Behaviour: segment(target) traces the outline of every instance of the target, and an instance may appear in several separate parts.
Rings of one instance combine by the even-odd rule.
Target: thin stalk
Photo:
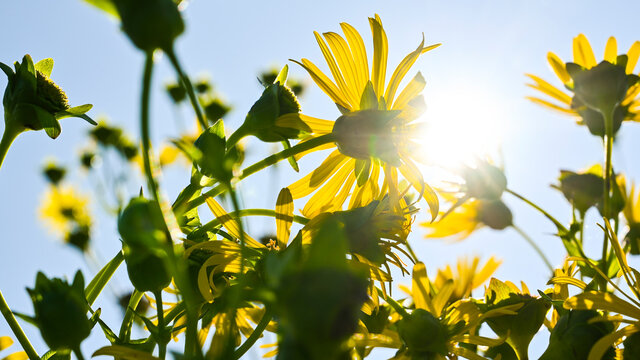
[[[252,333],[238,349],[234,352],[233,359],[236,360],[241,358],[255,343],[260,337],[268,325],[272,318],[271,312],[267,309],[264,314],[260,321]]]
[[[197,98],[192,84],[189,78],[185,73],[182,68],[173,48],[169,48],[166,52],[170,61],[183,84],[186,90],[192,106],[196,114],[199,123],[203,130],[207,129],[208,125]]]
[[[533,248],[543,261],[551,272],[553,275],[554,269],[551,263],[542,250],[531,237],[527,234],[519,227],[515,225],[512,225],[512,227],[529,245]]]
[[[85,358],[79,346],[77,348],[73,350],[77,358],[77,360],[85,360]]]
[[[149,124],[149,116],[150,98],[153,63],[153,52],[147,52],[145,61],[143,77],[143,83],[141,99],[141,127],[142,151],[145,174],[149,190],[156,201],[160,203],[157,184],[155,181],[153,174],[153,170],[150,159],[151,146]]]
[[[167,344],[164,338],[165,327],[164,316],[164,311],[162,299],[162,290],[154,291],[154,296],[156,301],[158,324],[158,330],[160,335],[158,339],[157,338],[159,350],[159,358],[164,360],[166,356],[166,352]]]
[[[333,134],[326,134],[305,142],[301,143],[265,158],[262,160],[244,169],[238,179],[241,180],[280,161],[322,145],[335,141]],[[225,184],[220,184],[187,203],[187,211],[192,209],[204,203],[206,198],[218,196],[228,190]]]
[[[40,358],[16,319],[3,296],[0,290],[0,311],[4,317],[12,331],[21,345],[23,349],[26,353],[30,360],[39,360]]]
[[[14,126],[7,124],[4,131],[2,138],[0,141],[0,169],[4,159],[11,145],[15,139],[20,133],[21,131]]]
[[[521,200],[535,209],[545,216],[548,219],[553,222],[556,227],[564,231],[568,231],[568,229],[554,217],[551,215],[546,211],[528,199],[512,190],[508,189],[504,190],[510,194]]]
[[[604,174],[603,209],[604,217],[609,220],[612,217],[610,213],[611,201],[610,197],[611,195],[612,169],[612,157],[614,137],[613,130],[613,110],[611,111],[605,111],[603,114],[604,118],[605,132],[604,141],[605,161]],[[602,255],[601,262],[600,262],[603,273],[607,274],[608,262],[607,260],[608,256],[608,241],[606,233],[603,238]],[[602,290],[606,290],[606,281],[601,283],[605,286]]]

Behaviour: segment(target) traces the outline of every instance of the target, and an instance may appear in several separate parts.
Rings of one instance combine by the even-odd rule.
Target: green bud
[[[584,213],[591,207],[597,204],[602,199],[604,183],[603,177],[590,173],[585,173],[581,174],[572,172],[571,171],[561,170],[561,174],[559,178],[560,184],[559,188],[562,192],[566,199],[570,201],[576,209],[582,213]]]
[[[591,109],[596,110],[603,114],[612,114],[615,109],[622,101],[626,95],[628,88],[633,85],[638,81],[638,76],[631,74],[626,74],[626,55],[614,64],[607,61],[603,61],[596,66],[587,70],[576,64],[567,62],[566,67],[567,71],[573,80],[573,90],[578,100]]]
[[[43,172],[46,178],[50,184],[55,186],[59,184],[64,177],[66,173],[66,168],[59,166],[54,162],[50,162],[44,167]]]
[[[219,99],[215,98],[209,100],[203,104],[204,111],[206,115],[207,119],[215,121],[224,117],[232,108],[226,104]]]
[[[96,154],[92,151],[84,151],[80,156],[80,162],[83,168],[87,170],[91,169],[93,166],[94,161],[96,158]]]
[[[637,332],[627,337],[623,343],[624,347],[623,356],[623,360],[634,360],[640,358],[640,332]]]
[[[35,289],[27,289],[31,297],[35,313],[35,320],[47,345],[53,350],[67,349],[71,350],[79,348],[81,342],[89,336],[92,326],[91,322],[86,315],[89,308],[84,295],[84,280],[82,273],[78,270],[71,285],[59,278],[49,279],[41,272],[37,273]]]
[[[551,332],[548,347],[539,360],[579,360],[587,358],[592,346],[600,339],[613,331],[613,323],[606,321],[592,321],[601,316],[597,311],[589,310],[573,310],[568,312],[559,319],[556,325]],[[613,359],[615,355],[615,350],[611,347],[602,359]]]
[[[184,31],[184,23],[177,6],[172,0],[114,0],[115,5],[120,16],[123,31],[127,34],[136,47],[146,52],[161,49],[167,51],[171,50],[175,39]]]
[[[173,84],[168,84],[165,89],[171,98],[174,103],[176,104],[180,103],[185,100],[187,95],[186,90],[182,84],[180,83],[171,83]]]
[[[159,291],[168,286],[171,280],[171,276],[165,264],[167,255],[166,247],[171,245],[168,235],[168,230],[164,222],[160,207],[156,201],[144,199],[140,196],[132,199],[120,215],[118,221],[118,230],[122,238],[125,261],[130,280],[136,289],[140,291]]]
[[[478,214],[480,222],[489,227],[495,230],[502,230],[513,224],[513,215],[509,208],[500,200],[496,200],[490,201],[480,200]]]
[[[226,140],[223,121],[219,119],[214,125],[210,127],[201,134],[193,145],[201,152],[201,156],[194,160],[198,170],[201,174],[225,183],[229,183],[233,177],[233,171],[240,159],[240,155],[237,145],[227,151],[226,146]]]
[[[75,228],[65,235],[65,243],[73,246],[83,252],[87,250],[90,240],[90,230],[89,226],[76,226]]]
[[[49,77],[53,67],[53,59],[44,59],[35,64],[28,54],[23,57],[22,62],[14,62],[15,71],[1,62],[0,67],[8,78],[8,83],[4,93],[3,102],[5,117],[5,133],[9,128],[16,135],[27,130],[40,130],[44,129],[48,136],[54,139],[60,134],[61,128],[58,120],[68,117],[79,117],[95,125],[94,121],[85,114],[91,109],[92,105],[88,104],[70,108],[65,92],[56,85]]]
[[[435,353],[443,355],[448,354],[447,343],[449,337],[446,326],[440,323],[440,321],[429,312],[423,309],[415,309],[412,313],[404,317],[396,323],[398,333],[409,350],[411,354],[416,355],[422,353]]]
[[[395,166],[400,166],[400,161],[398,150],[398,141],[397,137],[394,133],[395,120],[400,111],[375,110],[371,109],[346,113],[338,118],[335,122],[332,132],[336,139],[336,144],[339,151],[343,154],[350,157],[358,159],[367,160],[371,158],[376,158]]]
[[[487,162],[480,162],[476,168],[466,167],[463,169],[462,176],[465,181],[466,189],[466,193],[470,196],[478,199],[493,200],[499,200],[507,185],[507,180],[503,171],[499,168]]]

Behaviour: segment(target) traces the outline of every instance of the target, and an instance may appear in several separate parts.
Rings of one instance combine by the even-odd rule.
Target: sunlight
[[[498,158],[505,126],[504,108],[487,88],[479,88],[467,87],[466,89],[456,88],[443,91],[427,96],[427,109],[423,117],[426,125],[420,138],[423,149],[423,159],[426,165],[433,165],[447,169],[454,169],[464,164],[472,166],[477,160],[489,156]]]

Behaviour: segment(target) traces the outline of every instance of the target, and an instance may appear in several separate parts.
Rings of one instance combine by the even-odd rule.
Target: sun
[[[462,88],[458,88],[440,91],[436,94],[429,95],[427,108],[422,120],[426,124],[418,137],[421,149],[423,163],[430,167],[434,166],[448,170],[454,170],[463,165],[473,166],[479,159],[494,158],[499,156],[506,125],[505,120],[504,106],[497,100],[487,88],[480,88],[468,87]]]

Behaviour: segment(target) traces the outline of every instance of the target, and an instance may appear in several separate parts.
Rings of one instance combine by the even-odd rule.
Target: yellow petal
[[[346,23],[340,23],[341,27],[345,35],[353,56],[358,84],[357,89],[359,89],[359,93],[361,93],[365,85],[370,80],[368,63],[365,46],[361,36],[354,27]]]
[[[295,129],[309,133],[313,131],[302,119],[302,114],[296,113],[288,113],[277,117],[274,124],[279,127]]]
[[[392,109],[395,110],[401,110],[405,108],[408,104],[408,103],[422,92],[427,82],[419,71],[414,78],[410,81],[397,98],[393,104]]]
[[[327,143],[310,149],[299,153],[294,156],[296,160],[300,160],[303,157],[311,153],[318,151],[334,148],[336,147],[336,143],[330,142],[332,143]],[[302,139],[299,143],[298,141],[297,145],[314,139],[318,137],[319,136],[309,136]]]
[[[0,339],[0,351],[1,351],[8,348],[9,347],[13,344],[13,341],[11,337],[7,336],[1,336]]]
[[[347,43],[339,34],[332,32],[328,32],[323,34],[336,59],[340,69],[344,77],[350,93],[355,96],[356,99],[359,99],[364,87],[362,83],[359,80],[356,73],[356,66],[351,52]]]
[[[318,32],[313,31],[317,42],[320,47],[324,57],[328,65],[333,77],[337,84],[343,96],[351,106],[353,108],[357,107],[358,101],[359,98],[347,84],[334,57],[331,52],[329,48]]]
[[[317,85],[337,104],[351,111],[353,110],[351,106],[341,92],[331,80],[323,73],[310,61],[306,59],[303,59],[299,62],[295,60],[289,59],[298,64],[304,68],[309,74]]]
[[[574,62],[588,69],[596,66],[597,64],[593,51],[585,35],[581,34],[574,38],[573,43]]]
[[[568,95],[554,86],[544,80],[543,79],[531,74],[525,74],[535,82],[535,84],[526,84],[530,87],[540,91],[544,93],[557,100],[569,105],[571,104],[572,100],[571,96]]]
[[[382,96],[384,89],[388,52],[388,41],[379,16],[376,13],[375,18],[369,18],[369,20],[373,37],[374,47],[373,63],[371,80],[378,98]]]
[[[604,60],[605,60],[613,64],[615,64],[617,59],[617,43],[616,39],[612,35],[608,40],[605,47]]]
[[[569,276],[556,276],[549,280],[548,284],[559,284],[561,285],[566,284],[575,286],[583,290],[587,287],[587,284],[580,280]]]
[[[483,267],[479,272],[477,272],[473,278],[472,286],[474,289],[481,285],[489,279],[496,270],[501,264],[502,262],[498,260],[492,256]]]
[[[208,196],[205,201],[210,209],[214,215],[220,222],[224,226],[228,233],[238,239],[242,238],[241,237],[241,233],[238,224],[239,220],[235,219],[228,214],[221,205],[212,198]],[[246,246],[254,248],[264,248],[264,245],[251,238],[248,234],[244,233],[244,239]]]
[[[436,193],[424,180],[420,171],[417,167],[407,156],[403,156],[403,163],[399,168],[400,171],[404,178],[412,184],[415,189],[419,192],[419,197],[424,197],[429,206],[432,218],[435,219],[439,210],[439,200]]]
[[[479,355],[475,352],[469,349],[460,347],[455,347],[450,351],[454,354],[461,357],[471,360],[486,360],[486,358]]]
[[[294,208],[292,195],[288,188],[283,188],[279,193],[276,204],[276,224],[278,245],[282,251],[286,246],[288,242],[293,221],[293,214]]]
[[[441,315],[442,311],[446,305],[454,290],[454,282],[451,278],[444,283],[444,284],[439,290],[435,297],[433,299],[433,305],[435,312],[433,315],[437,317]]]
[[[385,100],[387,104],[392,104],[395,96],[396,91],[404,77],[416,61],[421,54],[424,44],[424,36],[422,40],[417,49],[412,52],[405,57],[396,68],[393,73],[390,80],[385,93]]]
[[[321,165],[312,172],[301,179],[288,186],[294,200],[310,194],[327,180],[331,176],[338,171],[349,158],[343,155],[337,150],[335,150],[325,159]]]
[[[333,207],[332,203],[336,195],[344,183],[348,176],[352,171],[352,167],[347,163],[338,170],[333,177],[326,182],[308,201],[302,211],[303,215],[309,218],[311,218],[323,212],[329,211]]]
[[[565,84],[569,83],[571,82],[571,78],[566,70],[565,64],[558,56],[551,52],[547,53],[547,59],[553,70],[560,80]]]
[[[633,73],[639,57],[640,55],[640,41],[635,41],[631,46],[627,53],[628,59],[626,69],[626,73],[629,74]]]
[[[423,309],[435,314],[434,306],[431,299],[430,290],[430,284],[424,263],[419,262],[414,265],[412,272],[412,283],[411,294],[416,308]]]
[[[606,335],[601,338],[594,344],[589,353],[588,360],[599,360],[603,358],[604,354],[608,351],[611,346],[615,344],[621,339],[626,336],[629,336],[635,333],[640,331],[640,328],[636,325],[629,325],[625,327],[612,333]]]
[[[575,111],[569,108],[565,108],[556,104],[550,102],[539,98],[527,96],[526,99],[538,104],[552,109],[560,112],[564,114],[567,114],[576,116],[577,114]]]
[[[623,315],[631,317],[635,319],[640,319],[640,309],[632,304],[620,298],[613,294],[607,293],[602,293],[593,291],[589,291],[575,296],[568,299],[564,302],[564,307],[568,309],[591,310],[601,310],[614,312]]]
[[[3,358],[3,360],[25,360],[29,359],[28,355],[24,351],[20,351],[11,354]]]
[[[333,121],[316,118],[302,114],[299,114],[301,120],[306,123],[314,134],[321,135],[331,133],[335,122]]]

